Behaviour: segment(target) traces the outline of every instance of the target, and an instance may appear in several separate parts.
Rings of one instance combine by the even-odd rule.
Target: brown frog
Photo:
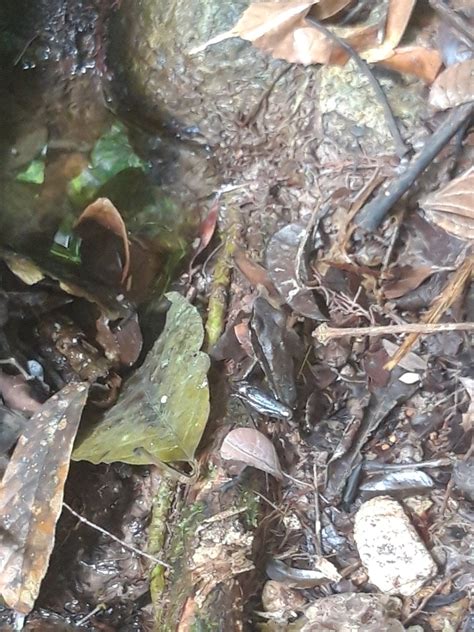
[[[38,349],[46,364],[45,370],[52,375],[54,380],[58,381],[58,377],[63,384],[56,384],[61,387],[64,383],[87,381],[93,385],[91,391],[92,401],[103,406],[109,406],[115,400],[121,379],[112,369],[112,363],[94,346],[86,340],[86,335],[78,325],[68,318],[62,315],[53,313],[41,321],[36,330]]]

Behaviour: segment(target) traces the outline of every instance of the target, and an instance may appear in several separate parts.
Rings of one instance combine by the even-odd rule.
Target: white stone
[[[437,568],[433,560],[400,504],[388,496],[380,496],[363,503],[356,515],[354,536],[361,560],[367,570],[369,581],[379,588],[383,593],[410,596],[416,593],[424,583],[436,574]]]

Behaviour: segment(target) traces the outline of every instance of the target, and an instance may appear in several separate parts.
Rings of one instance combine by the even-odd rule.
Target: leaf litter
[[[91,592],[81,594],[87,610],[100,593],[112,608],[68,618],[125,629],[164,629],[146,618],[146,608],[125,606],[126,599],[96,580],[113,557],[132,601],[144,604],[144,571],[137,572],[135,553],[124,557],[119,541],[144,544],[152,496],[144,481],[161,476],[183,482],[164,521],[167,538],[154,541],[151,561],[166,558],[162,592],[152,589],[155,609],[184,628],[206,611],[217,589],[226,613],[269,630],[308,629],[330,624],[339,630],[402,629],[406,620],[436,630],[449,618],[449,604],[456,603],[459,626],[467,616],[466,587],[472,577],[464,559],[473,537],[465,522],[473,489],[467,484],[472,467],[472,385],[467,377],[469,325],[467,316],[470,158],[469,141],[445,142],[439,153],[377,229],[356,228],[360,208],[402,170],[390,144],[365,144],[372,131],[360,114],[372,106],[351,104],[350,73],[358,72],[344,47],[312,26],[306,17],[321,21],[367,60],[392,105],[390,86],[394,76],[412,118],[396,113],[402,136],[417,150],[444,121],[444,114],[412,106],[408,99],[419,89],[426,109],[428,89],[404,75],[413,74],[431,85],[446,57],[446,44],[435,50],[437,21],[412,1],[383,3],[374,9],[358,2],[312,2],[255,3],[239,21],[235,11],[221,31],[253,41],[255,61],[279,56],[298,65],[278,70],[260,94],[249,119],[244,106],[233,108],[233,139],[220,132],[227,159],[215,148],[224,181],[233,182],[204,215],[178,290],[142,309],[157,277],[170,277],[161,246],[168,240],[156,230],[164,215],[151,219],[134,188],[135,217],[115,187],[125,172],[128,184],[151,168],[140,155],[137,129],[128,139],[123,127],[108,127],[95,148],[92,162],[70,186],[68,196],[79,214],[88,205],[98,209],[76,225],[70,219],[62,234],[71,247],[63,260],[5,251],[1,270],[0,323],[3,387],[0,405],[2,467],[13,467],[25,429],[56,393],[83,385],[91,393],[74,454],[93,463],[123,461],[104,466],[73,462],[66,492],[69,504],[92,519],[63,539],[61,522],[49,572],[37,602],[62,613],[64,607],[47,592],[71,542],[79,565],[89,565]],[[211,240],[233,243],[229,292],[221,302],[224,334],[212,351],[212,366],[202,348],[206,304],[222,254],[217,247],[202,264]],[[445,90],[444,104],[465,107],[465,88],[453,66],[444,72],[433,90]],[[79,535],[106,521],[117,540],[88,548]],[[410,534],[403,551],[393,549],[390,564],[377,556],[395,528]],[[41,556],[42,570],[24,604],[10,600],[19,611],[32,608],[48,560]],[[411,595],[402,574],[420,570],[417,554],[424,554],[423,573]],[[336,70],[342,80],[317,82],[326,70],[313,63],[347,65]],[[366,529],[353,526],[368,510],[377,537],[363,539]],[[34,416],[29,420],[13,411],[12,384],[22,389],[18,410]],[[107,236],[109,258],[90,259],[102,237]],[[322,346],[315,330],[324,319],[333,337]],[[113,206],[114,225],[104,221],[96,204]],[[47,546],[52,547],[56,517],[48,521]],[[69,568],[75,586],[83,576],[74,561]],[[331,106],[314,113],[329,88]],[[256,611],[250,597],[261,594],[264,612]],[[286,603],[268,602],[269,585]],[[357,95],[375,98],[365,84],[358,84]],[[229,207],[234,225],[231,233],[225,222]],[[228,45],[221,37],[210,55]],[[399,366],[387,367],[388,357],[396,355]],[[404,344],[411,326],[419,334]],[[184,605],[173,597],[178,593],[188,595]],[[338,110],[339,92],[348,107]],[[390,573],[402,559],[405,568]],[[199,53],[204,67],[208,49]],[[379,178],[370,189],[370,173]]]

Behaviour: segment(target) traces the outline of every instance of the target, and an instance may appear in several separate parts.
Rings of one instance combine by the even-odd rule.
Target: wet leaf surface
[[[39,592],[41,582],[46,572],[54,542],[55,527],[62,508],[63,490],[68,471],[72,447],[87,397],[88,386],[84,383],[68,386],[50,398],[32,418],[22,434],[2,480],[0,491],[0,593],[9,607],[25,615],[31,611]]]
[[[157,461],[167,462],[178,461],[193,462],[194,454],[205,427],[209,412],[209,396],[207,376],[209,365],[208,356],[200,350],[203,342],[203,329],[201,319],[196,309],[177,293],[171,293],[166,296],[171,303],[164,329],[143,364],[129,379],[124,386],[116,405],[93,427],[79,437],[73,455],[74,460],[87,460],[95,463],[120,461],[132,464],[148,464]]]

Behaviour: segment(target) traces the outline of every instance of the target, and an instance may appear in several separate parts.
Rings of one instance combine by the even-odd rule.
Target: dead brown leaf
[[[309,14],[317,20],[321,21],[336,15],[351,4],[353,0],[321,0],[310,9]]]
[[[221,457],[225,460],[233,460],[242,462],[248,465],[269,473],[277,479],[283,479],[282,471],[276,451],[272,443],[267,437],[257,430],[252,428],[236,428],[225,437],[220,450]]]
[[[474,166],[460,176],[454,179],[442,189],[428,196],[421,204],[428,219],[448,232],[463,240],[474,240]]]
[[[363,56],[369,64],[385,60],[392,55],[393,51],[399,44],[409,22],[416,0],[390,0],[387,15],[384,40],[381,45],[365,51]]]
[[[56,523],[61,513],[64,485],[68,473],[71,451],[87,396],[89,384],[80,383],[67,386],[48,400],[31,419],[19,439],[0,486],[0,593],[7,607],[26,615],[32,610],[48,565],[54,543]]]
[[[239,37],[253,43],[255,47],[270,54],[275,58],[305,65],[319,63],[344,64],[348,58],[348,53],[316,28],[311,27],[305,18],[310,14],[318,20],[337,14],[347,3],[342,0],[333,2],[301,1],[292,0],[285,2],[264,2],[251,4],[232,29],[214,37],[205,43],[191,50],[191,55],[201,52],[209,46],[233,37]],[[364,58],[371,63],[381,61],[393,56],[394,49],[399,44],[408,23],[416,0],[390,0],[387,17],[381,15],[376,6],[365,23],[347,27],[338,27],[334,29],[338,37],[344,40]],[[382,44],[377,43],[381,27],[385,22],[385,36]]]
[[[440,110],[451,108],[468,102],[474,100],[474,59],[468,59],[451,66],[442,72],[432,85],[430,93],[429,101],[432,106]]]
[[[443,64],[441,56],[437,50],[424,48],[419,46],[412,46],[408,47],[402,47],[396,48],[391,56],[381,61],[381,65],[398,72],[416,76],[428,84],[431,84],[437,76]]]
[[[425,265],[419,265],[415,267],[411,266],[402,266],[396,270],[396,279],[387,281],[383,286],[383,292],[387,300],[390,300],[401,297],[420,286],[425,280],[435,272],[433,267]]]
[[[123,284],[129,273],[130,263],[130,251],[128,233],[124,222],[119,212],[108,198],[98,198],[95,202],[91,203],[82,213],[75,223],[75,228],[77,228],[87,220],[91,220],[95,222],[116,235],[122,240],[124,251],[124,257],[121,280]]]

